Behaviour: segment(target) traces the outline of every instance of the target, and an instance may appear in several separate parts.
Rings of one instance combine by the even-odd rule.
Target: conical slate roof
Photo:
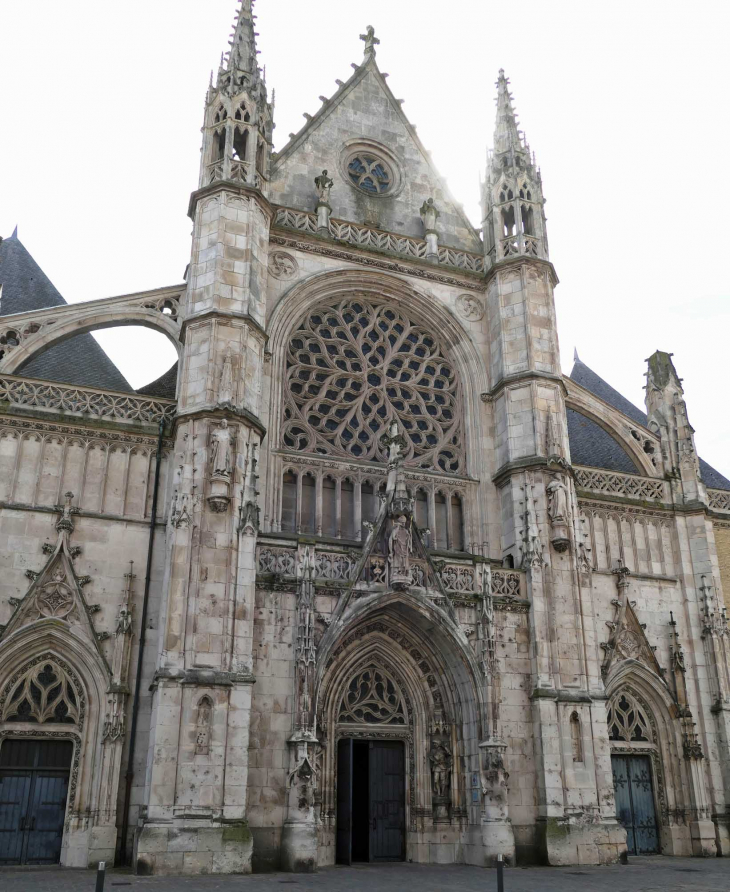
[[[568,409],[568,430],[572,462],[576,464],[603,468],[629,473],[640,473],[627,453],[616,440],[594,422],[577,412]],[[646,414],[624,397],[577,357],[570,375],[571,379],[625,415],[634,422],[646,426],[648,420]],[[730,481],[700,458],[699,460],[702,480],[709,488],[730,490]]]
[[[91,334],[85,333],[50,347],[24,365],[19,373],[27,377],[120,391],[132,391],[132,388]],[[11,237],[0,240],[0,285],[3,289],[0,304],[0,317],[63,305],[67,303],[18,238],[16,229]]]

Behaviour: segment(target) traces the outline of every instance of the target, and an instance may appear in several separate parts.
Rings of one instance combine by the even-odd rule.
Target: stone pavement
[[[275,892],[281,884],[296,886],[303,892],[411,892],[496,892],[496,870],[458,865],[420,865],[399,863],[395,864],[327,868],[311,875],[277,873],[239,876],[136,877],[124,870],[112,870],[107,873],[105,892]],[[728,892],[730,888],[730,859],[700,859],[657,857],[630,858],[628,866],[545,868],[514,868],[505,870],[505,892],[685,892]],[[95,872],[58,868],[22,868],[0,867],[0,892],[94,892]]]

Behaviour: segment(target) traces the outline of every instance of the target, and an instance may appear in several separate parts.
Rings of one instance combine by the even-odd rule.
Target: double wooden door
[[[659,838],[652,784],[650,757],[645,755],[613,755],[612,766],[618,820],[627,830],[627,846],[629,854],[653,854],[660,851]]]
[[[48,740],[4,739],[0,745],[0,864],[53,864],[59,862],[60,857],[73,744],[67,740]]]
[[[337,772],[337,864],[351,864],[353,860],[376,862],[405,860],[405,768],[404,745],[399,741],[375,741],[346,739],[339,742]]]

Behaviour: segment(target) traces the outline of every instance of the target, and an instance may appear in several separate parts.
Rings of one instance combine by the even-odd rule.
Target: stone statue
[[[226,351],[224,358],[219,387],[218,396],[218,404],[231,404],[233,400],[233,387],[232,358],[230,345]]]
[[[452,757],[450,752],[446,746],[442,743],[433,743],[429,757],[431,763],[432,777],[432,788],[434,797],[447,800],[450,796],[450,783],[452,767]]]
[[[568,505],[567,490],[565,484],[560,480],[556,478],[549,483],[546,488],[548,495],[548,512],[552,523],[563,523],[567,522],[568,516]]]
[[[227,420],[223,419],[219,427],[215,429],[212,435],[212,472],[214,476],[230,476],[232,465],[232,458],[231,435],[228,426]]]
[[[334,182],[332,178],[328,176],[328,172],[325,168],[319,176],[315,177],[314,182],[317,190],[319,202],[329,204],[330,198],[330,191],[334,184]]]
[[[412,534],[409,528],[407,518],[401,514],[393,523],[388,545],[390,576],[391,581],[410,581],[410,554],[412,546]]]
[[[440,214],[437,208],[435,207],[433,198],[429,198],[422,206],[420,210],[420,214],[423,222],[425,232],[427,233],[435,231],[437,218],[438,218]]]

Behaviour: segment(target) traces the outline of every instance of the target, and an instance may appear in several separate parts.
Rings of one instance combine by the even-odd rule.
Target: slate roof
[[[630,473],[640,473],[624,448],[598,425],[576,411],[568,410],[568,431],[572,462],[577,464]],[[621,412],[636,423],[646,426],[648,420],[646,414],[631,403],[580,360],[576,359],[569,378]],[[700,458],[699,462],[702,480],[709,488],[730,490],[730,481]]]
[[[175,399],[178,370],[178,362],[176,361],[163,375],[146,385],[138,389],[137,393],[144,395],[148,395],[153,397]]]
[[[26,363],[18,373],[30,377],[84,386],[129,392],[134,390],[90,333],[84,333],[52,346]],[[65,305],[67,303],[18,238],[16,230],[13,235],[0,241],[0,284],[2,288],[2,298],[0,302],[0,316]]]

